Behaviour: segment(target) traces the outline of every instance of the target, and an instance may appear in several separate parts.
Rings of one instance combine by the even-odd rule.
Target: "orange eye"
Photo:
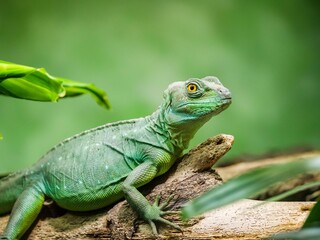
[[[197,85],[192,83],[188,85],[187,88],[189,93],[193,93],[197,91]]]

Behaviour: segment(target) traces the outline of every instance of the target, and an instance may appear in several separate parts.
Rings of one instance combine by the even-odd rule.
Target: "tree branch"
[[[192,150],[180,159],[176,163],[169,172],[139,189],[152,203],[159,193],[164,200],[171,195],[175,195],[168,208],[178,212],[175,214],[166,216],[167,219],[176,223],[183,229],[182,233],[168,226],[157,224],[160,233],[159,237],[181,239],[260,239],[278,232],[298,229],[302,224],[314,202],[277,202],[255,207],[261,201],[249,200],[244,200],[228,206],[205,214],[200,217],[192,219],[186,222],[182,222],[179,216],[178,211],[187,201],[196,197],[222,182],[221,177],[210,167],[217,161],[232,147],[233,137],[229,135],[219,135],[209,139]],[[52,208],[44,207],[41,219],[37,221],[27,235],[28,239],[147,239],[154,238],[149,225],[138,219],[136,215],[124,200],[108,208],[94,212],[82,213],[76,213],[68,212],[56,218],[48,217],[46,212]],[[8,216],[0,218],[0,233],[6,224]],[[54,207],[55,214],[58,208]]]

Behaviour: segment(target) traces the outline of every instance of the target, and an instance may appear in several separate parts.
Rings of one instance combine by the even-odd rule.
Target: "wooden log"
[[[159,193],[164,200],[171,195],[175,196],[168,207],[178,213],[166,216],[167,219],[176,223],[182,228],[182,232],[161,224],[157,224],[159,232],[159,238],[190,239],[260,239],[278,232],[298,229],[302,224],[314,202],[296,202],[286,203],[280,202],[270,203],[255,207],[259,201],[249,200],[243,200],[220,209],[212,211],[201,216],[185,222],[181,221],[178,211],[187,201],[222,183],[221,177],[210,167],[232,147],[233,137],[229,135],[219,135],[209,139],[192,150],[180,159],[170,171],[139,190],[152,202]],[[24,238],[29,239],[147,239],[154,238],[149,225],[138,219],[125,200],[124,200],[108,208],[93,212],[81,213],[68,212],[61,216],[53,218],[44,213]],[[0,217],[0,232],[3,230],[8,220],[8,216]]]

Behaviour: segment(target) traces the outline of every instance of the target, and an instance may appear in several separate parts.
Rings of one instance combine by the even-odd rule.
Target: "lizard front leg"
[[[16,201],[13,208],[10,216],[9,221],[4,231],[3,235],[0,236],[0,239],[4,239],[13,240],[20,239],[22,236],[35,220],[42,208],[45,198],[43,193],[35,187],[29,187],[23,191]]]
[[[158,170],[156,166],[151,162],[144,162],[144,163],[135,168],[128,176],[123,183],[122,189],[125,197],[128,202],[133,209],[145,220],[149,223],[151,227],[154,234],[157,235],[157,229],[155,225],[154,221],[162,222],[175,228],[181,230],[179,226],[161,217],[163,215],[167,213],[162,210],[167,204],[159,205],[158,204],[159,199],[157,198],[154,204],[152,206],[147,200],[137,189],[137,187],[141,186],[151,181],[155,177],[157,176]]]

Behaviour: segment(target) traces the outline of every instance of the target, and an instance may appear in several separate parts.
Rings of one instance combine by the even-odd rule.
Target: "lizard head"
[[[215,77],[210,76],[201,79],[195,78],[190,79],[184,82],[173,82],[164,93],[166,113],[166,119],[171,124],[180,124],[184,122],[189,122],[193,120],[204,120],[204,122],[227,108],[231,103],[231,95],[229,90],[223,86],[219,80]]]
[[[164,93],[164,101],[159,110],[159,117],[161,129],[167,132],[172,144],[178,148],[177,153],[179,154],[188,147],[189,142],[200,127],[205,123],[213,116],[218,114],[227,108],[231,103],[231,95],[229,90],[223,86],[217,78],[209,76],[201,79],[195,78],[190,79],[184,82],[175,82],[170,85]]]

